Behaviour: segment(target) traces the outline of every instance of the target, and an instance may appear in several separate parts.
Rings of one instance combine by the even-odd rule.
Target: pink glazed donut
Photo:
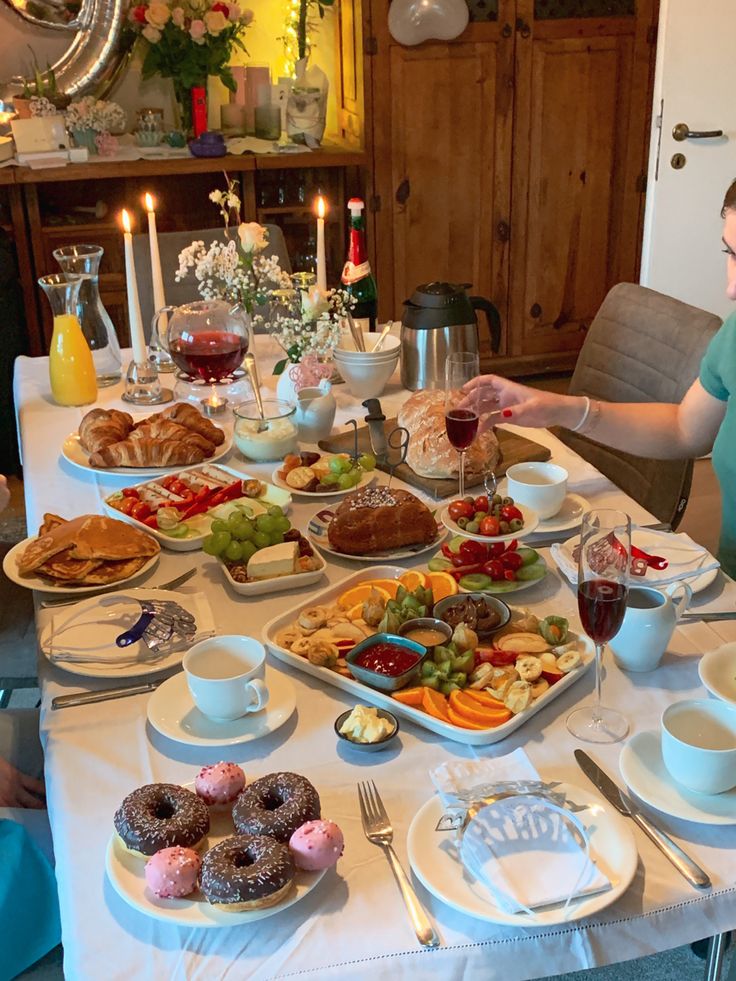
[[[246,782],[245,774],[239,766],[231,762],[220,762],[213,765],[203,767],[195,778],[195,792],[208,805],[222,805],[232,803],[242,791]]]
[[[329,868],[337,862],[344,850],[344,839],[341,830],[334,822],[327,820],[312,820],[301,825],[292,835],[289,841],[289,847],[296,867],[306,871],[318,871]]]
[[[159,850],[147,861],[145,868],[145,878],[148,886],[159,898],[180,898],[188,895],[195,890],[201,865],[201,859],[198,853],[192,849],[174,846]]]

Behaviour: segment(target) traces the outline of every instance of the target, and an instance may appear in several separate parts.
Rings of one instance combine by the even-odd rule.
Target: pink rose
[[[191,22],[189,30],[190,35],[195,42],[203,43],[203,39],[206,29],[204,21],[200,19],[196,19]]]
[[[204,20],[207,32],[212,36],[218,36],[228,25],[228,21],[220,9],[216,10],[212,9],[204,14]]]
[[[243,25],[247,27],[253,22],[254,18],[254,12],[250,9],[246,9],[241,12],[240,21]]]
[[[185,15],[184,11],[182,7],[177,7],[172,10],[171,14],[171,18],[174,25],[180,28],[184,27]]]

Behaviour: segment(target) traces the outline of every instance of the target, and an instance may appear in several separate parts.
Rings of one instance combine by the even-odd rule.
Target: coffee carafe
[[[500,316],[493,302],[481,297],[469,296],[466,292],[470,285],[433,282],[418,287],[404,305],[401,333],[401,379],[404,387],[411,390],[443,388],[445,383],[445,363],[450,354],[463,351],[474,353],[479,352],[478,329],[475,311],[479,309],[486,313],[491,335],[491,350],[496,353],[500,345]]]

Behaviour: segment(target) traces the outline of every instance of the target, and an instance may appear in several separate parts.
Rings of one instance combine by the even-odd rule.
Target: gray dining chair
[[[590,327],[569,386],[569,393],[612,402],[654,402],[679,403],[699,372],[700,361],[709,342],[722,324],[717,316],[639,285],[624,283],[611,288]],[[569,446],[593,465],[662,522],[676,528],[688,503],[693,471],[693,460],[665,460],[647,459],[605,446],[585,436],[562,429],[555,433]]]
[[[168,304],[176,306],[199,299],[196,280],[192,272],[183,282],[177,282],[175,276],[179,265],[178,258],[180,251],[194,241],[203,241],[207,248],[214,241],[226,241],[223,227],[189,231],[159,232],[158,238],[165,297]],[[133,246],[141,309],[146,337],[149,338],[154,310],[149,244],[149,237],[147,233],[133,236]],[[291,265],[285,239],[281,228],[273,224],[266,224],[270,243],[265,254],[278,256],[282,270],[291,273]]]

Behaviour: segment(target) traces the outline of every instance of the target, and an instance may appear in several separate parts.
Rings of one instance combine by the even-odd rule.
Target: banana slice
[[[578,645],[577,640],[572,640],[562,645],[556,646],[552,648],[552,652],[557,658],[564,654],[571,651],[578,651]]]
[[[566,674],[579,667],[582,663],[582,659],[580,653],[576,651],[569,651],[561,656],[557,661],[557,666],[560,671]]]
[[[310,638],[303,637],[293,642],[291,648],[292,652],[299,655],[306,656],[308,653],[311,641]]]
[[[486,687],[490,682],[492,676],[493,666],[486,662],[482,662],[470,675],[470,681],[469,688],[476,690],[480,690]]]
[[[535,700],[547,690],[550,686],[549,682],[543,678],[538,678],[532,686],[532,698]]]
[[[299,626],[306,630],[316,630],[325,626],[328,619],[327,610],[322,606],[318,606],[313,608],[309,608],[301,612],[298,617],[298,622]]]
[[[292,649],[294,643],[302,638],[301,630],[296,626],[294,626],[285,628],[276,635],[276,642],[278,646],[288,649]]]
[[[509,666],[503,667],[494,667],[488,685],[494,695],[501,700],[503,700],[511,684],[519,680],[519,675],[516,668]]]
[[[543,668],[542,662],[539,657],[532,655],[525,655],[517,658],[515,667],[521,679],[532,682],[536,680],[541,676]]]
[[[557,659],[554,652],[544,652],[539,657],[542,664],[542,669],[545,670],[550,669],[556,669]]]
[[[303,490],[313,483],[316,478],[316,474],[312,468],[303,466],[299,466],[288,472],[285,481],[288,486],[297,490]]]
[[[504,700],[505,706],[515,715],[528,708],[533,699],[531,683],[521,680],[512,683],[506,693]]]

